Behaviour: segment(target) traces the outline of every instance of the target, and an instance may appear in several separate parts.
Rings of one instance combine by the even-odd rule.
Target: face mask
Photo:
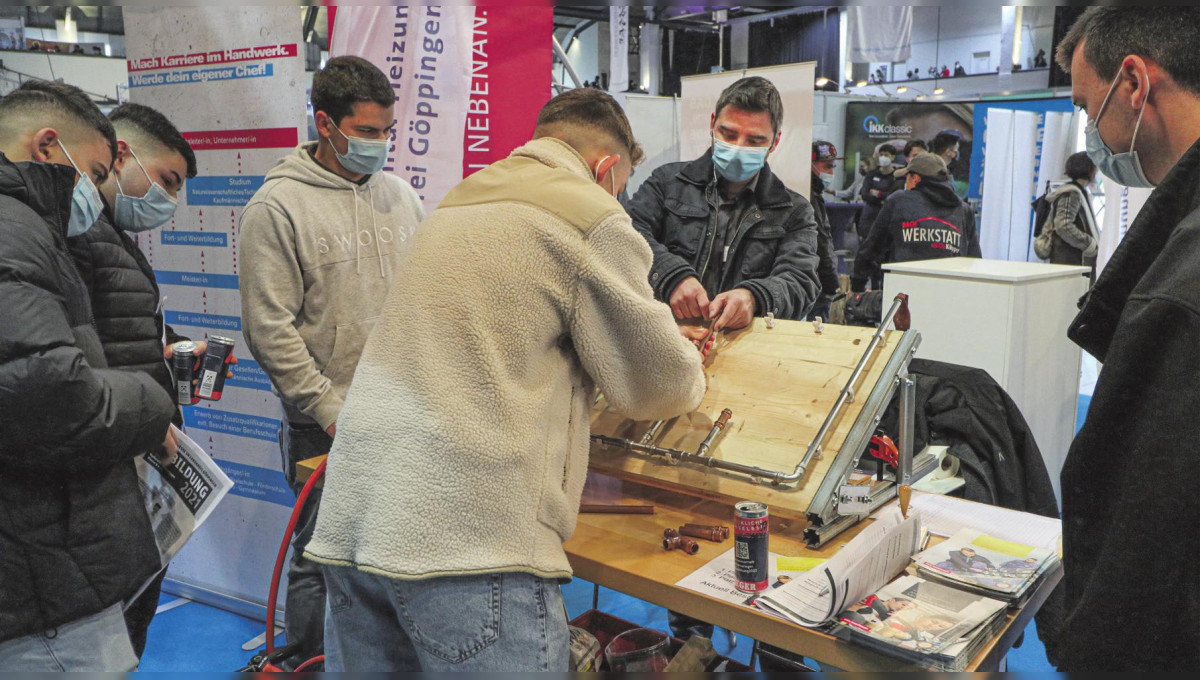
[[[879,166],[882,168],[887,168],[891,167],[893,163],[893,159],[889,156],[880,156],[878,162]]]
[[[87,232],[100,216],[102,209],[102,204],[100,196],[90,176],[81,172],[60,139],[58,143],[64,154],[79,175],[79,179],[75,185],[72,196],[72,207],[68,223],[67,232],[68,237],[78,236]]]
[[[614,167],[609,169],[609,174],[612,186],[611,195],[615,198],[619,197],[616,189],[615,176],[615,164]],[[599,161],[594,169],[594,177],[597,182],[599,182],[599,168],[601,164],[612,156],[606,156]]]
[[[386,164],[390,143],[387,139],[374,140],[347,136],[335,125],[334,129],[346,139],[348,143],[347,155],[343,155],[334,150],[339,161],[346,170],[353,173],[367,175],[379,172]]]
[[[124,230],[136,233],[151,230],[164,224],[172,217],[176,209],[176,200],[159,183],[154,182],[131,149],[131,154],[141,170],[151,182],[150,188],[144,197],[135,197],[125,194],[121,186],[119,176],[116,177],[119,192],[115,200],[113,215],[116,226]]]
[[[1139,112],[1128,152],[1114,154],[1101,137],[1098,128],[1098,123],[1120,78],[1119,73],[1112,83],[1099,111],[1094,119],[1088,122],[1085,128],[1087,154],[1102,173],[1119,184],[1129,187],[1152,188],[1157,186],[1145,176],[1138,154],[1134,147],[1140,125],[1145,109],[1145,104]],[[1147,81],[1147,97],[1149,87]]]
[[[713,161],[720,175],[728,181],[733,182],[744,182],[749,180],[759,172],[765,163],[770,147],[743,147],[727,143],[713,138]]]
[[[828,187],[833,185],[834,180],[834,174],[830,173],[823,173],[818,176],[824,184]]]

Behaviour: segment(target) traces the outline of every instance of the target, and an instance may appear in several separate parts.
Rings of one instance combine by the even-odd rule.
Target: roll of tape
[[[940,464],[938,469],[931,475],[932,479],[946,479],[954,477],[958,475],[960,468],[960,462],[958,458],[950,455],[943,455],[940,459]]]

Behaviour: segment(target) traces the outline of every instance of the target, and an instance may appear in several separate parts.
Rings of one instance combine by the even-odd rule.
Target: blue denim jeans
[[[138,660],[130,641],[121,607],[119,603],[97,613],[47,631],[0,642],[0,671],[51,672],[77,671],[100,672],[129,672],[137,670]]]
[[[325,566],[328,593],[325,636],[326,670],[364,672],[403,671],[542,671],[567,672],[569,665],[569,639],[565,608],[557,582],[521,573],[512,573],[402,581],[349,568]]]

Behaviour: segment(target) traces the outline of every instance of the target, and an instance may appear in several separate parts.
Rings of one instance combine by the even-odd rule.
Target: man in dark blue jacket
[[[743,328],[756,316],[771,314],[778,318],[803,319],[820,291],[817,276],[817,226],[810,201],[787,188],[765,162],[779,141],[783,112],[779,91],[763,77],[749,77],[735,82],[722,93],[711,119],[712,148],[695,161],[667,164],[656,169],[626,206],[635,227],[649,243],[654,259],[649,280],[657,298],[670,304],[677,319],[715,320],[719,328]]]
[[[865,291],[868,281],[878,281],[883,263],[915,261],[962,256],[982,257],[973,210],[956,196],[944,161],[934,154],[921,154],[912,160],[905,170],[906,190],[892,195],[886,200],[867,239],[859,249],[851,282],[853,292]]]
[[[168,394],[146,374],[107,370],[87,294],[68,252],[66,238],[86,232],[101,211],[96,185],[104,183],[115,156],[116,141],[112,126],[82,90],[65,84],[30,80],[0,100],[0,669],[11,671],[131,671],[136,665],[121,607],[162,566],[139,487],[134,458],[160,450],[173,457],[176,444],[168,429],[175,407]]]

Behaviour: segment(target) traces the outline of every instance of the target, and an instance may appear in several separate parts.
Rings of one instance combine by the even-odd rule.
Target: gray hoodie
[[[376,173],[360,186],[325,169],[308,153],[316,143],[303,144],[273,168],[244,211],[239,226],[244,266],[240,279],[243,331],[247,345],[282,399],[289,423],[316,423],[324,430],[336,421],[364,345],[395,278],[399,251],[425,215],[417,193],[406,183],[392,174]]]

